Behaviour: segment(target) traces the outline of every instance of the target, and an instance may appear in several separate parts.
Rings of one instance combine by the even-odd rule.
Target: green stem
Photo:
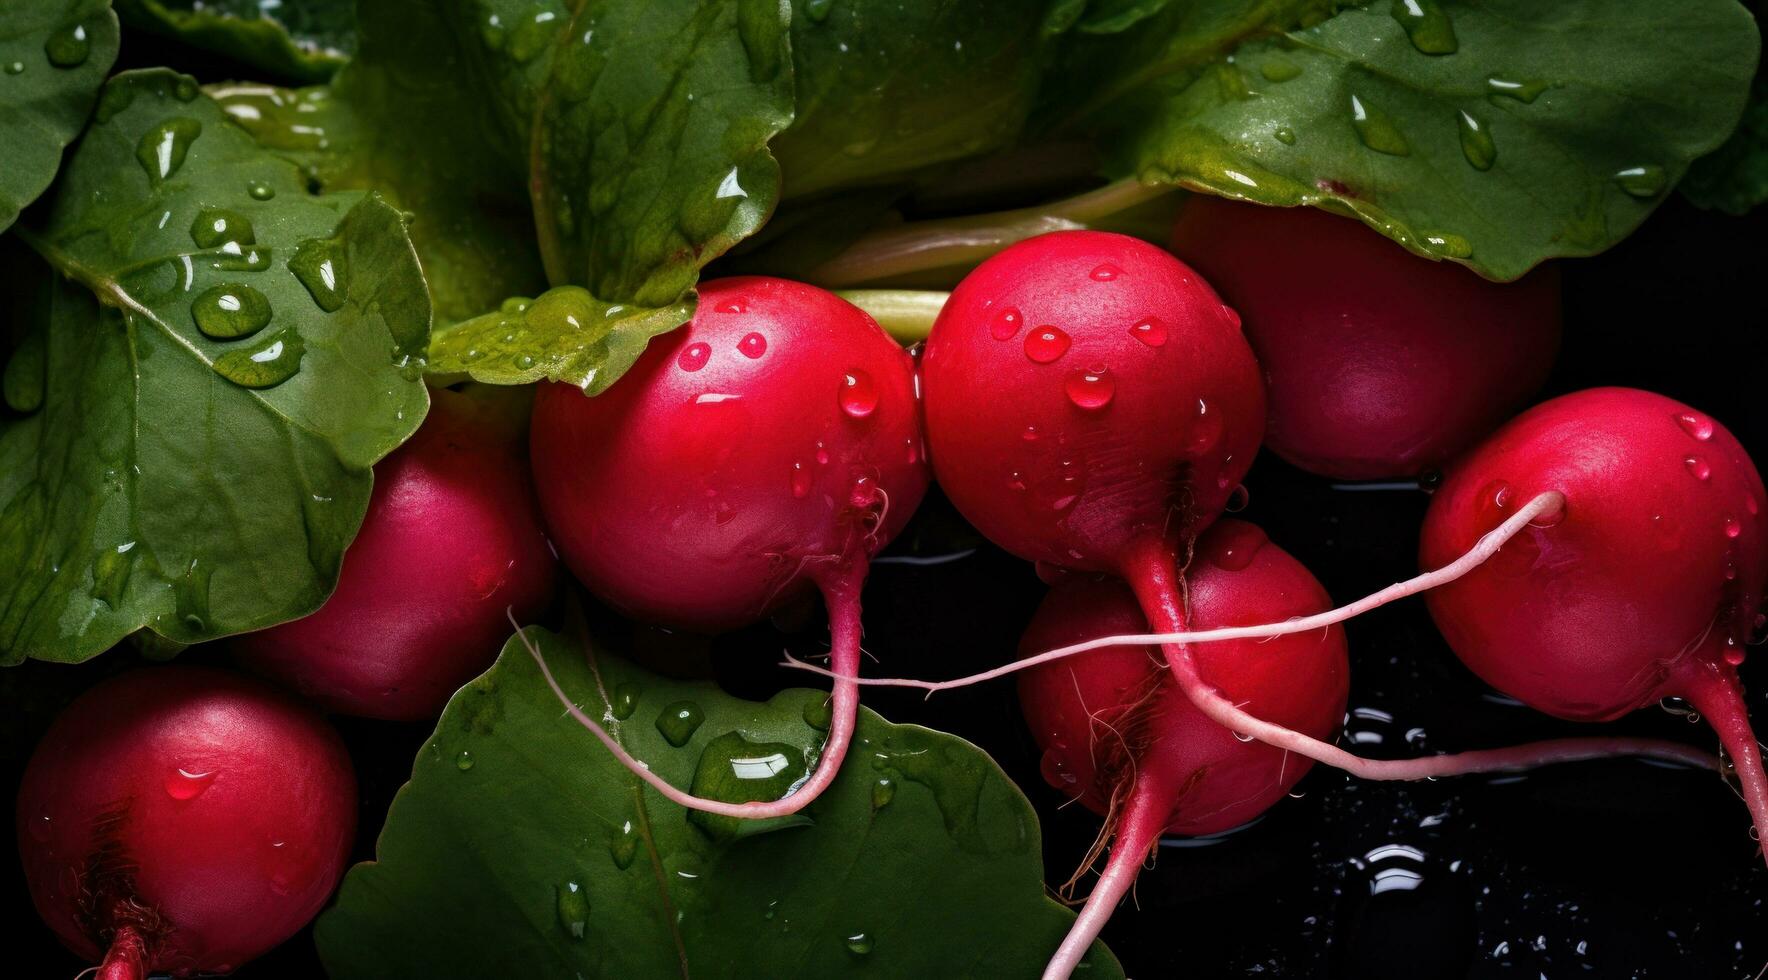
[[[839,289],[836,294],[873,317],[886,332],[903,344],[908,345],[926,340],[934,322],[950,294],[943,291],[896,289]]]
[[[1170,185],[1145,185],[1134,179],[1125,179],[1065,200],[1020,209],[967,216],[911,222],[872,231],[813,271],[809,281],[830,288],[848,287],[937,270],[967,269],[1010,245],[1027,238],[1054,231],[1086,229],[1174,191]]]

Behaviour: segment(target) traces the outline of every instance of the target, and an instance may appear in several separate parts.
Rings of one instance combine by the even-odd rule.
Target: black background
[[[1715,775],[1628,760],[1546,768],[1519,778],[1474,777],[1421,784],[1360,784],[1317,769],[1260,821],[1213,841],[1170,841],[1103,935],[1132,976],[1358,978],[1754,978],[1768,966],[1768,880],[1741,802]],[[1733,430],[1758,461],[1768,461],[1768,347],[1760,298],[1768,268],[1768,215],[1741,219],[1701,212],[1673,197],[1630,239],[1597,259],[1563,262],[1567,336],[1545,396],[1609,383],[1653,389],[1709,412]],[[1349,623],[1353,668],[1351,706],[1389,713],[1391,722],[1353,717],[1346,726],[1371,737],[1359,750],[1389,758],[1593,731],[1550,719],[1494,695],[1454,660],[1415,599]],[[985,545],[972,556],[938,566],[880,564],[866,592],[867,647],[894,676],[951,677],[1007,660],[1043,589],[1028,565]],[[1416,534],[1429,498],[1415,491],[1342,491],[1264,455],[1247,480],[1252,502],[1243,514],[1311,568],[1341,602],[1414,573]],[[965,736],[989,752],[1026,791],[1043,817],[1047,878],[1065,880],[1097,832],[1097,819],[1048,788],[1038,775],[1038,752],[1019,718],[1010,682],[935,696],[868,689],[867,704],[897,722],[916,722]],[[126,648],[77,667],[30,663],[0,674],[0,781],[11,800],[32,745],[62,704],[98,679],[139,662]],[[387,807],[431,727],[339,719],[363,788],[357,859],[368,859]],[[791,631],[766,624],[706,643],[704,662],[733,693],[760,698],[804,678],[773,667],[782,646],[813,656],[826,636],[815,613]],[[71,977],[85,965],[68,956],[32,911],[12,847],[0,847],[0,912],[11,975]],[[247,980],[321,975],[310,935],[307,931],[235,974]],[[1604,729],[1715,745],[1710,731],[1670,712],[1649,708]],[[929,500],[894,552],[968,539],[958,520],[938,497]],[[1768,657],[1755,652],[1743,668],[1753,716],[1768,727]],[[1418,888],[1371,894],[1374,872],[1399,867],[1421,876]],[[225,661],[224,652],[197,648],[187,659]],[[1420,857],[1378,851],[1399,843]]]

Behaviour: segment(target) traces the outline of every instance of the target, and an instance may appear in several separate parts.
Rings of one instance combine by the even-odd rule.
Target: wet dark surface
[[[1752,978],[1768,964],[1768,880],[1740,801],[1716,776],[1627,760],[1419,784],[1360,784],[1317,770],[1261,821],[1211,842],[1170,841],[1104,934],[1132,976],[1363,978],[1559,977]],[[1768,221],[1706,216],[1676,200],[1611,254],[1564,265],[1568,336],[1549,394],[1605,383],[1652,388],[1709,412],[1734,430],[1758,461],[1768,460],[1768,353],[1759,300]],[[1350,731],[1360,751],[1388,758],[1597,730],[1550,719],[1494,695],[1460,666],[1436,635],[1421,603],[1412,600],[1350,624],[1353,667]],[[936,565],[883,562],[866,593],[867,647],[890,675],[952,677],[1008,659],[1043,589],[1027,564],[985,546],[968,557]],[[1416,535],[1428,498],[1418,491],[1343,491],[1265,457],[1247,480],[1252,502],[1243,514],[1313,570],[1337,599],[1348,600],[1413,573]],[[1063,802],[1038,776],[1037,751],[1018,716],[1010,682],[923,698],[910,692],[869,691],[866,703],[896,721],[920,723],[960,734],[988,750],[1027,792],[1043,815],[1048,878],[1065,880],[1098,830],[1095,816]],[[0,673],[0,781],[10,800],[29,748],[62,702],[137,658],[120,650],[76,669],[33,664]],[[357,857],[371,857],[374,835],[429,726],[339,721],[355,757],[364,791]],[[825,637],[819,612],[811,611],[793,631],[761,626],[712,642],[710,664],[733,692],[760,697],[804,679],[773,666],[783,646],[810,657]],[[29,907],[12,846],[0,847],[0,887],[11,976],[72,977],[83,965],[64,954]],[[935,555],[966,546],[972,536],[937,499],[924,508],[903,543]],[[305,933],[236,974],[246,978],[319,976],[310,935]],[[1602,730],[1715,743],[1705,727],[1654,707]],[[1768,655],[1757,653],[1743,666],[1753,716],[1768,722]]]

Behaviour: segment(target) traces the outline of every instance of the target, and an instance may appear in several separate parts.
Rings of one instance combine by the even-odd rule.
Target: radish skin
[[[57,718],[32,755],[19,789],[16,824],[21,862],[36,910],[74,954],[100,964],[96,974],[106,980],[140,980],[149,973],[228,973],[294,935],[317,914],[343,874],[354,833],[357,785],[343,743],[318,714],[256,680],[207,668],[167,666],[138,669],[101,683],[78,698]]]
[[[1737,674],[1768,589],[1768,499],[1761,476],[1736,438],[1707,415],[1672,399],[1636,389],[1600,388],[1560,396],[1521,414],[1453,466],[1427,512],[1420,548],[1421,564],[1433,564],[1475,539],[1531,495],[1552,491],[1566,498],[1560,519],[1531,527],[1475,572],[1427,595],[1427,606],[1448,643],[1468,667],[1494,687],[1556,718],[1605,722],[1670,696],[1688,697],[1713,724],[1740,780],[1759,837],[1768,825],[1768,790],[1759,743],[1750,727]]]
[[[853,677],[860,667],[860,594],[870,560],[906,523],[928,485],[913,359],[861,310],[822,289],[776,278],[738,277],[702,283],[694,321],[650,344],[633,368],[606,392],[592,399],[562,384],[545,387],[536,396],[530,445],[536,485],[548,526],[565,562],[594,594],[635,618],[707,633],[749,624],[808,590],[820,591],[829,612],[834,672]],[[814,800],[834,779],[854,730],[858,686],[845,680],[834,683],[830,732],[808,780],[782,800],[738,804],[694,796],[667,786],[622,750],[616,757],[671,801],[710,812],[758,819],[793,814]],[[574,718],[613,751],[618,744],[552,684]]]

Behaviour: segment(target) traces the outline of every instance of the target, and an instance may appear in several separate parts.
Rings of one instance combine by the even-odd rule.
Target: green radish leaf
[[[1701,207],[1740,216],[1768,199],[1768,75],[1758,74],[1749,105],[1738,128],[1721,148],[1695,162],[1679,187],[1684,195]]]
[[[477,55],[503,99],[510,130],[520,136],[540,244],[551,283],[584,285],[597,297],[651,308],[675,304],[694,283],[701,267],[762,226],[779,198],[781,175],[767,145],[792,119],[792,69],[787,6],[775,0],[589,0],[569,5],[561,0],[457,0],[455,11],[483,44]]]
[[[1119,37],[1086,39],[1067,50],[1067,66],[1106,65],[1105,102],[1083,103],[1067,117],[1101,135],[1113,173],[1274,205],[1314,205],[1355,216],[1419,254],[1458,261],[1493,279],[1513,279],[1548,257],[1596,254],[1626,236],[1662,200],[1694,159],[1721,144],[1739,119],[1760,40],[1750,14],[1732,0],[1698,0],[1669,6],[1652,0],[1574,0],[1544,5],[1523,0],[1380,2],[1324,15],[1319,4],[1289,3],[1279,12],[1240,0],[1175,6]]]
[[[482,383],[518,385],[547,380],[569,383],[592,395],[600,393],[629,369],[643,351],[648,339],[676,328],[692,317],[693,302],[685,301],[661,308],[631,307],[597,300],[581,287],[561,285],[533,299],[518,296],[504,302],[499,310],[452,326],[438,333],[432,342],[429,372],[439,376],[464,375]]]
[[[295,618],[318,607],[334,586],[341,557],[367,510],[373,464],[414,432],[428,406],[418,375],[428,340],[429,310],[423,280],[398,211],[372,195],[311,195],[298,168],[256,146],[187,76],[153,70],[123,73],[110,82],[39,230],[17,229],[53,269],[24,300],[28,339],[3,374],[6,402],[25,416],[0,422],[0,660],[84,661],[142,626],[181,644],[206,640]]]
[[[376,190],[413,215],[409,232],[423,262],[438,323],[444,324],[479,316],[513,294],[531,295],[545,289],[525,185],[526,145],[514,136],[476,71],[478,35],[457,36],[456,24],[429,0],[379,0],[361,4],[359,52],[330,85],[293,90],[260,85],[223,85],[210,90],[232,118],[264,146],[298,163],[315,183],[327,190]]]
[[[116,8],[126,25],[185,42],[194,47],[222,54],[281,78],[305,82],[325,81],[347,61],[356,44],[354,0],[150,0],[116,0]]]
[[[780,161],[788,198],[865,185],[901,184],[934,166],[1004,148],[1018,136],[1035,94],[1041,52],[1040,17],[1047,0],[1013,0],[989,3],[952,3],[923,0],[887,4],[838,0],[832,3],[794,4],[791,38],[796,107],[792,125],[772,141],[773,153]]]
[[[33,0],[0,5],[0,232],[12,225],[19,213],[49,186],[60,164],[63,149],[79,134],[96,100],[99,88],[118,55],[118,26],[107,0]]]
[[[1028,802],[986,754],[958,738],[915,726],[892,725],[864,708],[843,772],[801,821],[758,828],[690,815],[643,786],[562,710],[517,637],[490,671],[455,695],[392,807],[373,862],[355,866],[315,933],[328,973],[339,980],[500,976],[565,977],[838,977],[866,971],[883,977],[1036,976],[1074,918],[1043,892],[1038,821]],[[788,690],[763,703],[740,701],[707,684],[664,680],[612,656],[533,628],[526,635],[540,645],[562,688],[593,717],[604,719],[630,751],[675,785],[741,799],[775,795],[813,764],[827,725],[824,692]],[[1098,943],[1082,976],[1122,977],[1115,959]]]

